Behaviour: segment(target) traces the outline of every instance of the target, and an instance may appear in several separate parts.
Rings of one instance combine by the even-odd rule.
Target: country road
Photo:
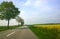
[[[22,26],[24,27],[15,28],[17,29],[12,29],[1,32],[0,33],[0,39],[38,39],[38,37],[26,26]]]

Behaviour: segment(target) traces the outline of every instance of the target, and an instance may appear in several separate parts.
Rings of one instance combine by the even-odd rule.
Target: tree
[[[22,27],[24,24],[24,19],[20,18],[22,17],[17,16],[16,19],[17,23],[18,21],[18,27],[20,22]]]
[[[18,10],[19,9],[15,7],[12,2],[5,2],[5,1],[1,3],[0,6],[0,19],[3,20],[3,19],[8,20],[8,29],[9,27],[9,23],[10,19],[14,18],[13,19],[21,12]]]
[[[22,27],[24,24],[24,19],[22,19],[21,24]]]

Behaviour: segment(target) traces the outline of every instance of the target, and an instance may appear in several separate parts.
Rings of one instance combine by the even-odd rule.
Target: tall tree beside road
[[[8,29],[9,27],[9,23],[10,19],[13,19],[21,12],[18,10],[19,9],[15,7],[12,2],[8,2],[4,1],[0,4],[0,19],[3,20],[3,19],[8,20]]]
[[[18,21],[18,27],[20,22],[22,27],[24,24],[24,19],[20,18],[22,17],[17,16],[16,19],[17,23]]]

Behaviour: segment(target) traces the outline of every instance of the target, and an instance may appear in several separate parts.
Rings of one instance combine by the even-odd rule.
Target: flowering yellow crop
[[[34,27],[38,27],[47,28],[51,29],[52,28],[56,28],[60,29],[60,24],[50,24],[44,25],[45,24],[41,25],[34,25]]]

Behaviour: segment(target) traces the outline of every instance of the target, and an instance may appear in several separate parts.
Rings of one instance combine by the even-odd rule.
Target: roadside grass
[[[8,30],[8,27],[6,26],[0,26],[0,32],[3,31]],[[16,25],[14,26],[9,26],[9,29],[14,29],[18,27],[21,27]]]
[[[56,24],[50,25],[52,24],[45,25],[41,24],[43,25],[34,25],[29,27],[32,31],[33,32],[37,35],[39,39],[60,39],[60,24]],[[43,27],[42,28],[42,26],[43,26]]]

